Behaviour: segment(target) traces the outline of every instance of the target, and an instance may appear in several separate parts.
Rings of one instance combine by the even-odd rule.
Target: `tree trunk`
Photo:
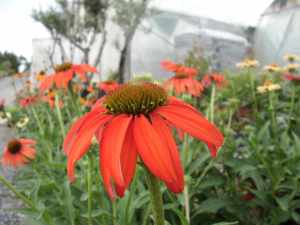
[[[104,31],[103,32],[102,38],[99,50],[93,65],[95,67],[99,66],[99,65],[101,61],[102,56],[104,49],[106,43],[107,33],[108,32]]]

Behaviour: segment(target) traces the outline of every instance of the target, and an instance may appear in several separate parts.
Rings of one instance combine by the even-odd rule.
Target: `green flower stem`
[[[92,192],[92,179],[93,163],[93,159],[91,154],[88,154],[88,172],[87,176],[88,200],[88,225],[92,225],[93,224],[92,219],[92,201],[93,197]]]
[[[229,112],[228,121],[226,129],[226,131],[229,131],[231,127],[233,114],[233,109],[230,109]]]
[[[58,95],[55,95],[55,109],[57,114],[58,120],[63,138],[65,137],[65,129],[63,120],[61,110],[59,106],[59,99]]]
[[[210,113],[210,118],[209,118],[211,122],[214,122],[214,107],[215,99],[216,91],[216,87],[214,83],[212,85],[211,95],[210,102],[210,111],[209,109]]]
[[[185,215],[187,220],[190,225],[190,208],[189,193],[189,189],[187,183],[185,183],[184,190],[184,199]]]
[[[36,210],[36,208],[34,204],[33,205],[32,201],[15,189],[15,188],[4,176],[0,176],[0,182],[2,183],[11,191],[21,200],[29,207],[35,210]]]
[[[290,129],[291,124],[291,120],[295,105],[296,89],[295,85],[292,85],[292,94],[291,98],[289,114],[288,119],[289,117],[288,122],[288,129]]]
[[[116,201],[113,201],[112,204],[112,225],[117,225],[117,220],[116,222],[117,216],[117,205]]]
[[[183,194],[184,200],[184,209],[187,221],[190,222],[190,209],[189,192],[188,184],[189,183],[185,182],[184,191],[184,196]],[[183,164],[185,168],[187,167],[189,158],[189,152],[190,152],[188,147],[189,143],[189,137],[188,135],[184,135],[183,146],[183,151],[184,155],[183,160]]]
[[[277,132],[276,131],[276,116],[274,106],[274,100],[273,102],[274,98],[273,100],[274,96],[274,93],[270,91],[268,94],[269,94],[269,107],[271,119],[271,125],[273,132],[273,133],[275,136]]]
[[[31,111],[37,123],[39,130],[41,136],[44,136],[44,130],[40,119],[39,118],[39,117],[34,107],[30,107],[31,109]]]
[[[248,71],[248,75],[250,76],[250,82],[252,94],[252,98],[254,103],[254,109],[255,117],[257,118],[258,107],[256,94],[255,81],[253,74],[250,73],[250,71]]]
[[[152,206],[154,217],[155,223],[153,224],[158,225],[164,225],[164,215],[163,204],[162,193],[161,195],[159,180],[149,172],[148,171],[147,180],[147,181],[149,188],[151,199]]]

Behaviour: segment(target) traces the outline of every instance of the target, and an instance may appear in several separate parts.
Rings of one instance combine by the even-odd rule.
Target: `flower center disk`
[[[13,154],[16,154],[21,150],[22,146],[21,142],[15,139],[9,142],[7,147],[9,152]]]
[[[187,74],[181,73],[176,73],[174,77],[177,79],[185,79],[189,77]]]
[[[54,69],[57,73],[60,72],[64,72],[70,69],[71,69],[72,65],[71,63],[62,63],[64,64],[56,65]]]
[[[104,105],[110,114],[116,114],[123,114],[121,113],[128,114],[137,115],[142,114],[147,115],[158,107],[166,104],[167,100],[167,94],[163,88],[157,85],[150,83],[144,83],[140,84],[127,84],[123,85],[114,91],[107,95],[104,101]]]

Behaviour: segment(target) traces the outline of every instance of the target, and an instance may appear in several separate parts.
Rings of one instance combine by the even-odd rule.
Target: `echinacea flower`
[[[167,90],[170,91],[174,90],[176,95],[185,94],[189,94],[195,96],[200,96],[204,89],[203,85],[197,80],[187,75],[183,74],[175,74],[175,75],[167,80],[163,83],[163,87]]]
[[[41,70],[38,74],[37,72],[36,79],[36,80],[40,82],[44,79],[46,75],[45,71]]]
[[[50,108],[50,109],[54,109],[55,105],[55,101],[56,93],[53,89],[49,89],[43,97],[43,101],[48,103],[48,104]],[[58,104],[59,108],[62,108],[63,106],[64,105],[62,99],[61,101],[60,99]]]
[[[88,150],[95,135],[99,143],[100,163],[100,169],[105,188],[111,199],[115,199],[115,191],[121,198],[130,184],[135,172],[137,162],[139,158],[143,165],[155,176],[162,180],[172,192],[177,193],[182,192],[184,185],[184,174],[178,150],[175,141],[172,136],[172,132],[171,128],[176,128],[185,132],[205,142],[210,150],[213,157],[216,156],[218,149],[222,146],[224,139],[222,133],[193,107],[174,97],[168,97],[166,91],[160,86],[150,83],[141,83],[137,84],[124,84],[114,91],[109,93],[94,106],[92,110],[81,117],[72,125],[65,139],[63,147],[68,159],[67,162],[67,172],[70,180],[74,180],[74,172],[76,163]]]
[[[2,165],[5,166],[11,166],[16,168],[23,165],[27,163],[35,158],[35,151],[34,145],[37,143],[33,140],[20,138],[22,139],[14,139],[8,142],[9,143],[5,146],[1,160]]]
[[[167,60],[161,62],[161,66],[167,71],[172,72],[176,74],[181,75],[183,74],[188,76],[192,76],[192,77],[196,76],[198,72],[197,69],[185,66],[181,64],[177,64],[171,61]]]
[[[24,108],[29,107],[27,106],[31,106],[31,105],[36,103],[38,99],[38,96],[37,96],[33,95],[35,96],[30,96],[23,98],[19,100],[19,105]]]
[[[259,93],[263,93],[279,90],[281,89],[281,86],[278,84],[273,84],[273,82],[269,80],[266,80],[262,86],[258,86],[257,89],[257,90]]]
[[[224,76],[224,75],[217,73],[211,73],[213,74],[208,74],[204,76],[201,82],[204,87],[209,87],[212,83],[216,84],[217,88],[218,86],[219,88],[224,86],[227,85],[227,81]]]
[[[80,79],[84,82],[86,82],[87,78],[86,73],[95,73],[97,72],[96,68],[86,64],[79,64],[63,63],[65,64],[58,65],[53,69],[55,69],[55,73],[51,75],[45,77],[41,82],[39,87],[41,91],[44,91],[49,89],[55,84],[57,88],[67,88],[68,85],[75,75],[79,75]]]
[[[288,62],[292,63],[296,61],[300,61],[300,56],[299,56],[295,54],[287,54],[284,56],[284,60],[288,61]]]
[[[282,68],[278,65],[274,63],[272,64],[267,65],[264,67],[264,71],[265,70],[271,73],[281,72],[282,70]]]
[[[106,93],[108,93],[115,90],[116,89],[120,86],[115,80],[105,80],[107,81],[103,81],[99,83],[99,88],[105,92]]]
[[[243,61],[236,64],[236,67],[241,69],[256,68],[259,64],[259,62],[257,60],[253,59],[244,59]]]

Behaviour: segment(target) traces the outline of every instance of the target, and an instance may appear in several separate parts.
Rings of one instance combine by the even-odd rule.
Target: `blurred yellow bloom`
[[[28,124],[29,120],[29,118],[27,117],[25,117],[21,119],[17,122],[16,126],[19,128],[22,128],[26,126]]]
[[[292,62],[299,61],[300,61],[300,56],[299,56],[295,54],[287,54],[284,56],[284,60],[285,60],[292,63]]]
[[[278,72],[282,71],[282,69],[279,65],[275,64],[269,64],[268,66],[267,64],[264,68],[264,70],[265,70],[272,73]]]
[[[272,91],[280,90],[281,88],[282,87],[278,84],[273,84],[272,81],[268,80],[266,80],[262,86],[258,86],[257,89],[258,92],[260,93],[264,93]]]
[[[300,68],[300,64],[294,63],[290,64],[288,64],[285,68],[285,70],[291,73],[293,73],[298,72],[296,71]]]
[[[236,64],[236,67],[241,69],[252,68],[256,68],[259,64],[259,62],[257,60],[253,59],[244,59],[243,61]]]

